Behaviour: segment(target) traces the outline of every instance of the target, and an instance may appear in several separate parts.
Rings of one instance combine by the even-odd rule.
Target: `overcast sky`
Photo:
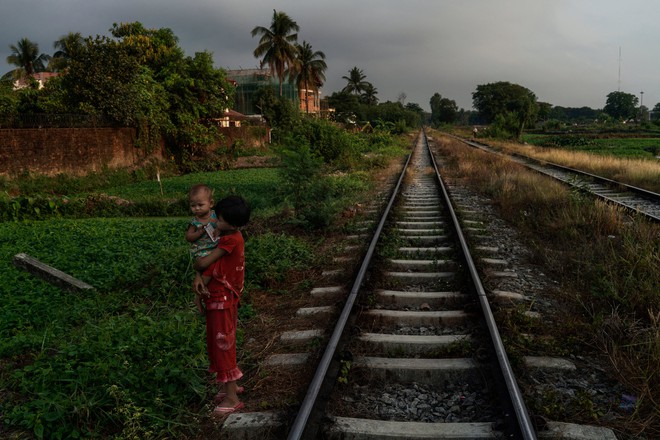
[[[380,102],[396,100],[405,93],[405,103],[414,102],[429,110],[429,100],[435,92],[455,101],[460,108],[472,109],[472,94],[478,85],[506,81],[522,85],[534,92],[539,100],[557,106],[603,108],[608,93],[618,90],[643,97],[643,104],[651,108],[660,101],[660,57],[657,52],[660,41],[660,0],[650,0],[301,0],[297,1],[231,0],[0,0],[0,76],[13,68],[6,61],[10,45],[25,37],[39,44],[40,53],[53,54],[53,42],[69,32],[80,32],[83,36],[107,35],[113,23],[139,21],[149,28],[171,28],[188,56],[203,50],[212,51],[216,66],[231,69],[258,67],[259,61],[252,55],[258,41],[249,34],[255,26],[269,26],[274,9],[285,12],[300,25],[299,41],[308,41],[314,49],[325,52],[328,66],[323,94],[328,95],[343,88],[347,82],[342,79],[354,65],[363,70],[367,78],[377,89]]]

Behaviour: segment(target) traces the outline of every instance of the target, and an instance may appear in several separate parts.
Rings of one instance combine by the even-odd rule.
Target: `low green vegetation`
[[[7,425],[32,431],[39,438],[113,437],[122,438],[161,438],[167,433],[192,432],[197,428],[193,416],[209,398],[203,320],[193,310],[190,283],[192,273],[187,243],[181,238],[186,222],[181,219],[95,219],[81,220],[56,219],[43,222],[0,222],[0,255],[3,277],[0,287],[0,358],[0,382],[4,391],[1,409]],[[265,234],[249,238],[246,244],[246,258],[250,265],[246,282],[251,290],[267,287],[269,279],[312,264],[311,245],[301,238]],[[66,292],[11,266],[12,256],[20,252],[25,252],[94,286],[97,291],[81,293]],[[245,306],[249,308],[249,290]]]
[[[660,156],[660,137],[645,137],[641,138],[629,137],[597,137],[585,135],[547,135],[527,134],[523,136],[523,141],[532,145],[544,147],[561,148],[573,151],[580,151],[611,156],[629,158],[654,158]]]
[[[153,216],[188,216],[187,191],[195,183],[205,183],[215,190],[214,195],[216,200],[230,194],[240,194],[248,200],[255,211],[275,206],[281,201],[273,189],[279,185],[278,173],[276,169],[246,169],[244,170],[229,170],[174,176],[157,181],[155,177],[129,180],[130,183],[116,186],[104,186],[94,192],[88,183],[80,183],[64,184],[56,190],[52,188],[30,191],[41,182],[46,182],[43,177],[25,177],[14,182],[6,182],[4,186],[18,188],[21,195],[16,197],[10,197],[6,189],[4,195],[0,194],[0,220],[41,219],[60,216],[69,218],[92,217]],[[65,193],[66,188],[72,188],[83,192]],[[125,172],[117,171],[118,176],[125,175]],[[116,182],[115,178],[110,178],[109,182]]]
[[[234,193],[244,196],[253,209],[253,219],[246,229],[246,287],[239,316],[244,323],[258,315],[250,299],[255,292],[277,296],[290,273],[308,271],[318,264],[317,246],[323,241],[310,230],[331,226],[339,213],[372,185],[371,173],[406,152],[407,142],[384,132],[352,136],[323,122],[311,123],[276,149],[283,164],[282,168],[238,169],[180,175],[171,170],[155,179],[156,166],[134,171],[112,171],[75,178],[60,176],[51,178],[27,175],[1,181],[0,212],[0,369],[2,434],[43,439],[85,438],[124,439],[191,438],[199,435],[214,391],[208,380],[203,318],[196,314],[191,291],[192,267],[183,233],[190,215],[187,200],[188,187],[203,182],[215,189],[215,200]],[[94,292],[69,293],[11,265],[15,254],[23,252],[96,287]],[[253,353],[241,353],[246,369],[254,368]],[[239,332],[238,345],[243,348],[243,335]]]

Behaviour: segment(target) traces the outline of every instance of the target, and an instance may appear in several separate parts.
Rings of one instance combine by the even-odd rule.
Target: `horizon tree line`
[[[304,40],[298,44],[298,34],[300,27],[287,13],[274,10],[269,27],[259,26],[254,27],[251,32],[252,37],[259,36],[258,44],[253,53],[256,58],[260,58],[260,68],[267,66],[273,76],[277,77],[279,84],[279,96],[282,97],[283,80],[295,83],[299,91],[317,93],[325,82],[327,66],[325,53],[314,49],[311,44]],[[26,38],[22,38],[15,44],[10,44],[11,53],[5,61],[18,67],[8,73],[3,77],[13,76],[15,79],[29,77],[36,73],[45,71],[64,72],[72,59],[83,50],[84,40],[80,32],[70,32],[55,41],[53,45],[56,50],[52,56],[40,52],[38,44]],[[623,92],[610,92],[602,111],[613,118],[623,120],[648,115],[649,111],[637,106],[638,102],[637,96]],[[346,85],[340,92],[357,96],[362,104],[378,105],[377,88],[367,80],[363,70],[355,66],[342,79],[346,80]],[[494,88],[501,89],[516,90],[515,94],[525,97],[527,88],[506,82],[478,86],[473,98],[474,106],[485,121],[494,121],[492,105],[488,98],[484,104],[485,93]],[[432,113],[442,107],[441,116],[431,119],[437,122],[454,122],[458,110],[453,101],[443,98],[437,92],[431,99]],[[532,120],[533,113],[542,118],[552,114],[552,106],[547,103],[537,103],[534,94],[530,92],[533,102],[530,107],[522,111],[522,107],[515,111],[526,113],[525,122],[521,122],[518,131]],[[653,109],[654,119],[660,118],[660,102]],[[310,112],[307,98],[306,99],[306,113]]]

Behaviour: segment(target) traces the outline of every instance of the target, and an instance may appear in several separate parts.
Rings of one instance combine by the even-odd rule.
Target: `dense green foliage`
[[[553,106],[549,111],[547,115],[547,119],[552,120],[556,120],[562,122],[585,123],[590,123],[599,118],[601,111],[585,106],[584,107],[576,108],[557,106]]]
[[[422,117],[418,110],[407,108],[399,102],[392,102],[388,101],[374,105],[363,103],[357,95],[352,94],[345,92],[335,92],[328,99],[331,107],[335,109],[335,120],[348,126],[357,127],[361,127],[368,123],[372,127],[376,126],[381,122],[388,122],[397,125],[400,129],[399,133],[404,132],[421,124]]]
[[[431,115],[431,122],[432,126],[437,127],[445,123],[451,123],[455,122],[458,116],[458,107],[455,101],[442,97],[439,93],[435,93],[430,99]]]
[[[538,106],[535,94],[523,86],[506,82],[498,82],[478,86],[473,95],[473,107],[478,110],[480,117],[488,123],[493,123],[495,134],[499,137],[509,134],[517,138],[521,136],[524,128],[530,126],[535,122],[538,111]]]
[[[192,57],[186,56],[178,44],[178,39],[170,29],[147,29],[139,22],[112,25],[112,37],[98,36],[81,39],[75,33],[59,40],[66,51],[61,50],[58,63],[66,66],[57,78],[49,80],[41,91],[32,86],[15,92],[8,86],[0,87],[0,121],[11,121],[18,115],[74,113],[92,116],[118,125],[136,127],[138,131],[138,145],[144,147],[154,145],[164,136],[168,147],[182,168],[187,169],[199,148],[217,141],[220,135],[211,120],[222,116],[226,108],[230,108],[233,87],[225,78],[223,70],[214,68],[211,53],[199,52]]]
[[[262,116],[266,119],[272,130],[272,138],[274,142],[278,142],[298,125],[301,119],[301,115],[295,103],[283,97],[276,96],[272,88],[263,88],[257,92],[258,107],[262,112]]]
[[[638,98],[633,94],[617,91],[608,94],[606,104],[603,110],[605,113],[616,119],[621,120],[635,118],[639,113],[637,106],[638,102]]]
[[[351,134],[331,122],[312,118],[303,118],[293,131],[281,143],[278,152],[283,165],[280,171],[282,184],[280,188],[281,194],[294,210],[296,221],[305,227],[318,228],[328,226],[345,204],[345,198],[368,187],[366,176],[355,171],[366,170],[383,165],[393,156],[402,154],[404,150],[397,143],[394,137],[384,128],[377,129],[373,133]],[[354,172],[339,177],[332,172],[335,170]]]
[[[32,430],[38,438],[112,437],[123,438],[162,438],[166,433],[194,431],[197,427],[193,417],[212,391],[207,385],[203,319],[194,314],[190,289],[191,269],[187,243],[183,239],[184,219],[95,219],[91,220],[52,220],[45,222],[0,223],[0,250],[3,278],[0,288],[0,354],[3,360],[0,372],[0,382],[5,390],[1,410],[7,425]],[[291,269],[309,265],[312,254],[304,241],[291,237],[266,235],[249,238],[246,243],[247,285],[257,289]],[[84,293],[65,292],[13,267],[10,260],[17,252],[25,252],[93,285],[97,291]]]

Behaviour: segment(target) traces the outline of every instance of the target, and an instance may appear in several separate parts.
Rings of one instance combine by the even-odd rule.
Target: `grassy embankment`
[[[649,438],[660,437],[660,378],[657,373],[660,362],[660,227],[569,189],[550,179],[525,170],[519,165],[505,158],[482,152],[433,133],[440,151],[448,158],[444,170],[446,174],[492,199],[504,219],[521,231],[535,255],[536,262],[545,266],[562,282],[560,300],[567,305],[558,316],[559,320],[543,329],[553,342],[548,348],[558,353],[579,355],[587,351],[608,359],[611,368],[608,372],[638,399],[637,409],[618,426],[624,431]],[[497,143],[507,150],[533,154],[544,159],[594,171],[610,170],[619,177],[641,175],[634,183],[660,181],[657,162],[610,158],[520,145]],[[595,422],[602,414],[590,409],[584,422]],[[549,408],[534,408],[541,413]],[[580,402],[586,408],[591,402]],[[510,336],[518,341],[525,339]]]

